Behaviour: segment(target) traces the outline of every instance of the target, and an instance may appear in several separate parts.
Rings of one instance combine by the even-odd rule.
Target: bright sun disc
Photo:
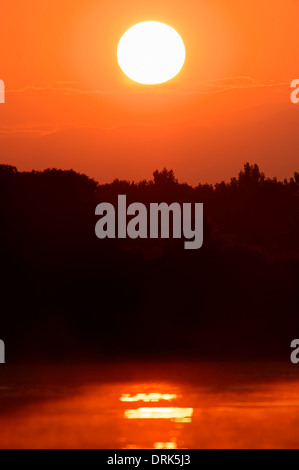
[[[154,21],[148,21],[137,24],[126,31],[120,40],[117,51],[117,57],[119,65],[123,72],[131,79],[141,84],[152,85],[162,83],[171,79],[179,73],[185,61],[185,49],[184,44],[179,34],[171,27],[163,23]]]

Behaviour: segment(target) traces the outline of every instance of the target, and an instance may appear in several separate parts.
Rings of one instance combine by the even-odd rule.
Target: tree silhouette
[[[1,335],[9,352],[17,357],[32,353],[33,357],[53,357],[53,340],[59,359],[62,354],[102,354],[116,355],[164,352],[183,354],[188,350],[193,355],[209,357],[213,354],[239,358],[241,354],[251,358],[255,355],[284,358],[286,345],[298,327],[299,240],[299,173],[295,172],[293,178],[281,182],[274,178],[266,178],[257,165],[246,163],[238,176],[214,185],[200,183],[195,187],[179,183],[171,169],[155,170],[151,181],[132,182],[115,179],[112,183],[100,185],[92,179],[76,172],[51,169],[45,171],[19,172],[14,166],[0,165],[1,275]],[[105,201],[117,205],[117,194],[126,194],[128,202],[204,202],[204,243],[202,248],[191,253],[183,248],[181,240],[149,239],[98,240],[94,233],[96,204]]]
[[[164,167],[162,171],[154,170],[153,175],[155,185],[160,186],[178,185],[178,181],[175,177],[174,173],[172,169],[168,170]]]

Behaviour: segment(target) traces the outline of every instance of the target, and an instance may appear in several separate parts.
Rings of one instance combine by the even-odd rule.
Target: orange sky
[[[1,44],[0,77],[6,84],[6,103],[0,106],[0,138],[1,162],[15,165],[21,170],[42,169],[50,167],[73,168],[106,183],[115,177],[138,180],[151,177],[153,169],[165,166],[173,168],[178,178],[193,184],[227,179],[238,172],[244,161],[257,162],[269,176],[288,177],[298,168],[298,151],[299,107],[290,102],[290,82],[299,76],[297,61],[299,38],[298,18],[299,4],[297,0],[274,1],[242,0],[177,1],[173,0],[131,1],[59,0],[18,0],[2,2],[0,37]],[[183,38],[186,48],[186,62],[180,74],[168,83],[152,87],[137,84],[126,78],[117,64],[116,51],[119,38],[133,24],[148,20],[162,21],[174,27]]]

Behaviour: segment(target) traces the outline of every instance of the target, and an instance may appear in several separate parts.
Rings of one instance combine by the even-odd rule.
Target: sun
[[[177,75],[181,69],[185,61],[185,47],[182,39],[178,33],[171,27],[163,23],[155,21],[147,21],[136,24],[126,31],[119,41],[117,52],[117,57],[119,65],[123,72],[131,79],[136,82],[147,85],[153,85],[163,83],[168,81]]]

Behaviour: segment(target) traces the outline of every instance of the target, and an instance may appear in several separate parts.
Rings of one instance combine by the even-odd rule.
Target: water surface
[[[205,363],[121,363],[89,365],[31,366],[13,367],[5,365],[1,367],[0,386],[0,448],[161,448],[299,448],[298,430],[299,422],[299,366],[277,363],[225,363],[221,364]]]

